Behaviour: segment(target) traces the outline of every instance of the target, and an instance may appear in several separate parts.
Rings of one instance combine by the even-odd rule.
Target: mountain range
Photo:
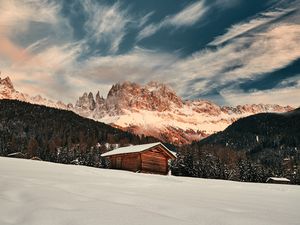
[[[219,106],[210,101],[200,99],[194,100],[185,100],[180,97],[168,86],[164,84],[156,82],[151,82],[145,85],[141,85],[130,82],[119,83],[112,86],[105,99],[98,92],[95,94],[86,92],[77,100],[75,104],[66,104],[60,101],[56,102],[49,100],[38,95],[33,97],[15,90],[14,86],[10,78],[0,79],[0,99],[14,99],[31,103],[72,111],[84,117],[96,120],[135,134],[147,136],[152,136],[162,141],[178,145],[188,144],[194,141],[200,140],[210,135],[223,130],[237,120],[244,117],[254,114],[266,112],[287,112],[294,109],[289,106],[283,106],[272,104],[253,104],[239,105],[235,107],[229,106]]]

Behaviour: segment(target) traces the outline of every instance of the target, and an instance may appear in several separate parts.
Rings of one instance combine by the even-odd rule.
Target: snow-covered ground
[[[130,172],[92,168],[80,166],[56,164],[52,163],[0,157],[0,225],[18,224],[23,225],[54,225],[58,224],[79,225],[101,224],[108,225],[181,225],[190,224],[238,225],[299,224],[300,218],[300,186],[244,183],[226,181],[143,174],[136,174]]]

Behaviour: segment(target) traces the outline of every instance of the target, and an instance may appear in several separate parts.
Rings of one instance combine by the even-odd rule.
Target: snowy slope
[[[51,163],[18,159],[0,158],[0,225],[20,224],[25,225],[49,225],[63,224],[82,225],[102,224],[113,225],[189,225],[193,224],[198,225],[204,224],[227,225],[259,225],[278,224],[294,225],[299,224],[300,186],[244,183],[216,180],[198,179],[155,175],[139,174],[123,171],[108,170],[77,166],[55,164]]]

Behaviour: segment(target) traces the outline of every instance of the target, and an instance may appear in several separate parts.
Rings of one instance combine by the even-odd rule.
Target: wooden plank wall
[[[136,171],[140,170],[140,154],[126,154],[128,155],[123,155],[122,160],[122,169],[136,172]]]
[[[116,167],[116,158],[114,157],[109,157],[110,162],[109,167],[110,168],[115,169]]]
[[[168,160],[166,156],[158,149],[154,149],[156,148],[149,150],[141,153],[142,168],[142,172],[152,172],[162,174],[167,174],[168,172]]]
[[[167,174],[168,172],[168,160],[170,157],[164,150],[161,146],[156,146],[146,151],[139,153],[122,154],[113,156],[110,157],[111,165],[110,163],[110,168],[117,169],[122,169],[136,172],[139,171],[149,173]],[[118,161],[119,163],[116,162]]]

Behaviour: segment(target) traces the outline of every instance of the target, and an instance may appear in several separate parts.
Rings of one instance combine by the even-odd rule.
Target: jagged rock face
[[[85,92],[81,98],[80,96],[76,103],[75,107],[79,109],[88,110],[94,110],[96,106],[96,102],[95,101],[92,93],[91,92],[88,94],[86,93]]]
[[[18,99],[23,101],[28,97],[23,94],[16,91],[9,77],[7,77],[3,79],[0,78],[0,99]]]
[[[6,87],[12,91],[15,91],[14,87],[9,77],[7,77],[3,79],[0,78],[0,84],[1,86],[5,86]]]
[[[75,105],[76,109],[77,108],[87,109],[88,107],[88,96],[86,92],[85,92],[81,98],[80,96]]]
[[[182,107],[183,103],[181,99],[169,88],[166,85],[153,82],[150,83],[145,86],[142,86],[135,83],[125,82],[126,83],[113,85],[107,96],[106,105],[108,111],[115,110],[120,113],[124,112],[124,110],[131,111],[142,110],[163,112],[169,110],[173,107]]]
[[[98,91],[95,98],[96,98],[96,105],[100,106],[104,105],[105,101],[105,99],[101,96],[100,95],[99,91]]]
[[[9,77],[7,77],[3,79],[0,78],[0,90],[1,98],[9,98],[15,90],[11,81]]]
[[[129,82],[113,85],[108,94],[106,99],[100,96],[99,91],[95,96],[91,93],[85,93],[77,101],[74,107],[70,104],[66,105],[61,102],[55,103],[40,96],[32,97],[15,91],[9,77],[0,81],[0,98],[16,99],[29,102],[73,111],[79,115],[97,120],[136,134],[143,135],[153,136],[163,141],[179,145],[186,144],[199,140],[212,134],[223,130],[238,119],[244,117],[257,113],[268,112],[286,112],[292,110],[292,107],[266,104],[250,104],[235,106],[237,107],[225,106],[221,107],[207,100],[202,100],[184,101],[170,88],[166,85],[155,82],[151,82],[145,85],[141,85]]]
[[[221,107],[211,102],[203,100],[197,100],[190,102],[186,102],[186,106],[187,105],[194,111],[198,113],[203,113],[208,114],[214,116],[219,116],[222,112],[222,111]]]
[[[92,93],[90,92],[88,96],[89,109],[92,110],[94,110],[96,106],[96,102],[95,101]]]

